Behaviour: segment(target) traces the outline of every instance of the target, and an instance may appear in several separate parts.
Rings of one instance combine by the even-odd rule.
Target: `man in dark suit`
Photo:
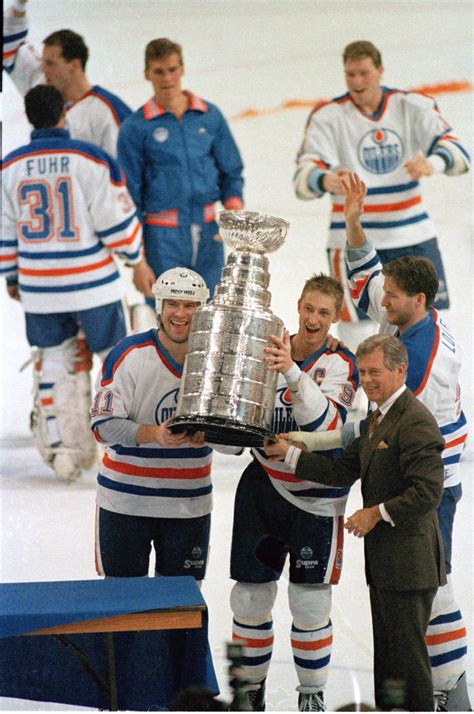
[[[388,679],[403,680],[406,688],[405,707],[411,711],[432,711],[434,707],[430,665],[424,638],[430,615],[432,602],[438,586],[446,582],[443,554],[436,511],[443,490],[442,438],[433,416],[412,394],[405,384],[408,359],[404,345],[393,336],[377,335],[361,342],[356,353],[361,384],[369,400],[376,403],[378,408],[371,417],[367,430],[347,448],[341,459],[334,459],[301,450],[297,445],[280,438],[277,444],[265,444],[266,455],[276,460],[283,459],[293,467],[297,477],[325,485],[350,486],[360,477],[364,507],[346,519],[345,528],[358,537],[364,537],[366,578],[369,586],[373,628],[375,700],[378,707],[384,709],[383,692]]]

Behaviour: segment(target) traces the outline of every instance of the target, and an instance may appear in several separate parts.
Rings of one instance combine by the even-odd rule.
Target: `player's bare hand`
[[[267,356],[264,359],[267,365],[267,369],[284,373],[288,371],[294,363],[291,354],[291,346],[289,332],[286,330],[284,331],[283,340],[273,335],[270,336],[269,339],[272,345],[263,349]]]
[[[348,349],[347,345],[341,340],[328,333],[326,340],[327,349],[332,352],[336,352],[339,349]]]
[[[133,282],[138,291],[147,297],[154,297],[151,288],[156,280],[156,277],[152,269],[143,257],[142,261],[133,267]]]
[[[12,285],[7,285],[7,292],[10,298],[19,301],[20,299],[19,287],[17,283]]]
[[[431,163],[421,154],[417,154],[405,162],[404,167],[412,178],[416,180],[422,177],[430,176],[434,173],[434,169]]]
[[[189,437],[188,435],[189,441],[189,446],[193,448],[198,448],[204,446],[205,442],[205,432],[201,431],[196,431]]]
[[[184,432],[174,433],[168,428],[169,419],[159,425],[140,425],[136,434],[136,441],[137,445],[145,443],[156,443],[165,447],[179,447],[184,445],[190,441],[190,435]]]
[[[278,435],[278,439],[276,443],[271,442],[265,437],[263,446],[266,455],[269,461],[273,462],[277,461],[284,460],[290,444],[287,439],[287,435],[283,434]]]
[[[382,518],[378,506],[372,506],[374,507],[360,509],[355,512],[352,516],[348,517],[344,525],[344,528],[357,537],[361,538],[368,534]]]
[[[333,173],[325,173],[323,181],[323,186],[326,191],[335,195],[344,195],[344,189],[342,181],[350,172],[346,169],[340,169]]]
[[[343,193],[345,197],[344,212],[346,221],[357,219],[358,220],[362,214],[364,209],[364,200],[367,193],[367,188],[365,184],[356,173],[348,172],[345,176],[341,177],[341,182],[343,189]]]
[[[27,11],[26,4],[27,0],[17,0],[17,1],[13,7],[11,7],[11,12],[13,17],[24,17],[26,14],[26,9]]]

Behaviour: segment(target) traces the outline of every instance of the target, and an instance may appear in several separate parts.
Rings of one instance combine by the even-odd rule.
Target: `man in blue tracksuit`
[[[145,253],[153,272],[145,277],[146,285],[136,286],[151,297],[150,288],[156,276],[173,267],[182,266],[196,270],[204,279],[212,294],[224,264],[224,249],[215,219],[215,202],[220,200],[226,209],[242,208],[243,166],[240,154],[226,121],[217,107],[182,89],[181,85],[184,69],[180,45],[163,38],[149,42],[145,52],[145,76],[153,85],[154,95],[145,105],[128,117],[120,131],[118,143],[118,159],[126,175],[128,187],[144,223]]]

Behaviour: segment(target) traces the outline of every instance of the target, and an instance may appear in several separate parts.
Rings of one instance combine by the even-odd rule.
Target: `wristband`
[[[435,174],[442,173],[448,168],[448,163],[444,156],[435,152],[428,157],[427,160],[431,165],[433,169]]]
[[[317,181],[317,185],[319,189],[322,193],[325,193],[326,191],[323,184],[326,173],[321,173]]]

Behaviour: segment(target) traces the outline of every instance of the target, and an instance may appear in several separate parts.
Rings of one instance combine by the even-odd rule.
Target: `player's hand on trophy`
[[[264,439],[263,447],[266,455],[269,461],[273,462],[277,461],[284,460],[290,444],[288,441],[287,434],[281,434],[277,436],[277,443],[272,442],[267,438]]]
[[[291,348],[289,332],[286,330],[284,331],[283,340],[273,335],[268,336],[272,346],[267,347],[263,350],[267,355],[264,359],[269,370],[277,371],[283,374],[287,372],[293,365],[293,360],[291,354]]]
[[[362,214],[364,209],[364,199],[367,193],[367,188],[365,184],[356,173],[348,172],[341,180],[341,182],[343,189],[343,193],[345,197],[344,212],[346,221],[358,220]]]
[[[204,446],[205,442],[205,431],[197,431],[190,435],[188,433],[189,442],[189,446],[193,448],[198,448]]]
[[[177,447],[182,446],[190,441],[190,435],[184,432],[174,433],[169,429],[167,427],[169,419],[159,425],[140,425],[136,434],[136,441],[137,445],[148,443],[156,443],[165,447]]]
[[[156,280],[156,277],[152,269],[144,258],[139,263],[133,266],[133,282],[138,291],[147,297],[153,297],[152,286]]]
[[[427,176],[431,176],[434,172],[434,168],[430,161],[420,153],[419,153],[405,162],[403,166],[414,180],[417,180],[422,177]]]

